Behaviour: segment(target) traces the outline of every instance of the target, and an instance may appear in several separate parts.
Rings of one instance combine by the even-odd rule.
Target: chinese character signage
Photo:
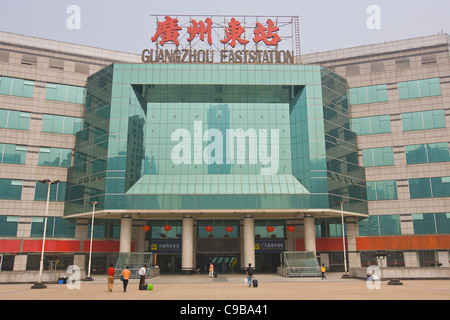
[[[255,241],[255,252],[277,253],[284,252],[285,250],[285,243],[284,239],[260,239]]]
[[[299,56],[298,17],[256,17],[238,16],[234,17],[216,16],[201,17],[164,15],[166,16],[156,16],[156,29],[150,38],[151,42],[155,45],[155,49],[145,49],[142,53],[142,62],[147,63],[224,63],[247,64],[294,64],[295,56]]]
[[[182,245],[182,244],[181,240],[153,240],[149,242],[149,247],[150,251],[160,253],[181,253]]]

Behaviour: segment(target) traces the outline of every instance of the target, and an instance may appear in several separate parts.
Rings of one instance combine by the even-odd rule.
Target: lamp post
[[[38,181],[45,184],[48,184],[47,196],[46,209],[44,221],[44,225],[43,238],[41,254],[40,262],[39,277],[38,283],[36,283],[30,288],[33,289],[42,289],[47,288],[46,284],[42,283],[44,253],[46,237],[46,233],[48,216],[49,203],[50,193],[50,189],[52,184],[56,184],[60,182],[60,180],[57,180],[46,179]]]
[[[341,210],[341,214],[342,232],[343,245],[344,259],[344,271],[345,269],[344,277],[346,277],[348,273],[347,268],[346,250],[345,247],[345,234],[344,217],[343,204],[348,202],[342,201],[338,201],[339,205],[340,203]]]
[[[92,256],[93,238],[94,221],[95,211],[95,206],[99,204],[100,203],[96,201],[92,201],[89,203],[91,203],[93,207],[92,216],[91,230],[90,247],[89,263],[88,270],[88,275],[85,279],[85,281],[93,281],[93,279],[91,276],[91,262]]]

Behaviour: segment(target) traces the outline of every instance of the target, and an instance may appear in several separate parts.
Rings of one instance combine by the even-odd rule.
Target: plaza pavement
[[[296,300],[450,300],[450,280],[402,280],[403,285],[399,286],[388,285],[387,281],[381,281],[379,289],[369,289],[366,281],[357,279],[341,279],[341,273],[328,273],[326,281],[320,278],[286,278],[276,275],[256,275],[259,281],[259,288],[248,287],[244,282],[244,275],[221,275],[217,278],[212,279],[205,275],[182,276],[178,275],[163,275],[146,281],[154,285],[154,291],[138,291],[138,279],[130,280],[127,292],[123,292],[121,281],[117,278],[112,292],[107,292],[106,276],[93,276],[94,281],[90,282],[81,281],[79,289],[70,289],[64,284],[49,284],[46,289],[31,289],[31,284],[0,284],[0,300],[144,300],[198,301],[213,300],[237,300],[241,301]]]

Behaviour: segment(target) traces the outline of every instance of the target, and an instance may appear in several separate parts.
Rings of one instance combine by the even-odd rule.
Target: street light
[[[93,208],[92,215],[91,232],[90,247],[89,264],[88,269],[88,275],[85,279],[85,281],[93,281],[93,279],[91,276],[91,260],[92,256],[93,238],[94,222],[95,210],[95,206],[99,204],[99,202],[95,201],[91,201],[90,204],[92,204]]]
[[[42,283],[43,267],[44,253],[46,237],[46,233],[48,216],[49,203],[50,193],[50,189],[52,184],[56,184],[60,182],[60,180],[57,180],[46,179],[38,181],[45,184],[48,184],[48,189],[47,196],[46,209],[44,223],[43,239],[42,246],[41,256],[40,260],[39,279],[38,283],[36,283],[30,288],[33,289],[42,289],[47,288],[46,284]]]
[[[345,234],[344,221],[344,217],[343,204],[348,202],[342,201],[338,201],[341,207],[341,214],[342,232],[343,245],[344,259],[344,269],[345,271],[344,276],[347,276],[348,271],[347,270],[347,261],[346,257],[345,240]]]

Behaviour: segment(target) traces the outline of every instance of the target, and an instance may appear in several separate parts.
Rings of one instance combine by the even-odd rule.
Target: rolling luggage
[[[145,283],[139,286],[139,290],[147,290],[147,283]]]
[[[254,288],[258,287],[258,280],[257,279],[253,279],[253,280],[252,284]]]
[[[213,274],[216,279],[218,275],[217,272],[213,271],[215,272]]]

